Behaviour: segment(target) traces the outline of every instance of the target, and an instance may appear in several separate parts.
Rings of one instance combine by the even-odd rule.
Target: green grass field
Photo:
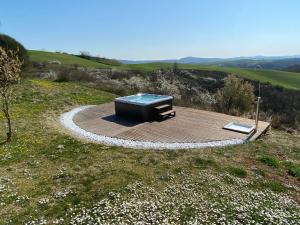
[[[291,89],[300,89],[300,73],[287,72],[283,71],[269,70],[257,70],[253,69],[233,68],[211,66],[188,64],[182,64],[178,67],[185,69],[205,70],[214,71],[218,71],[235,74],[246,78],[254,80],[258,80],[262,82],[270,82],[271,84],[280,86]],[[47,61],[45,62],[55,59],[61,61],[61,63],[66,65],[77,64],[81,66],[89,67],[102,68],[113,68],[107,65],[95,62],[77,57],[72,55],[56,53],[39,51],[29,51],[29,54],[32,61],[42,62]],[[138,64],[124,65],[112,67],[127,70],[135,70],[148,71],[148,72],[156,70],[163,68],[172,68],[173,65],[169,63],[148,63],[146,64]]]
[[[291,89],[300,89],[300,73],[296,73],[283,71],[273,70],[257,70],[253,69],[235,68],[222,67],[210,66],[201,65],[187,64],[180,64],[178,68],[200,70],[217,71],[229,73],[253,80],[257,80],[263,82],[268,82],[274,85],[276,85]],[[150,63],[146,64],[139,64],[123,65],[122,67],[126,69],[140,70],[147,71],[151,71],[163,68],[172,68],[173,65],[168,63]]]
[[[59,125],[59,114],[79,105],[99,104],[111,101],[117,96],[88,86],[84,83],[60,83],[37,79],[25,79],[15,87],[14,94],[18,97],[13,100],[11,107],[14,134],[12,142],[0,145],[0,225],[35,224],[70,224],[74,225],[99,224],[129,224],[169,224],[196,224],[200,221],[204,224],[220,224],[225,221],[229,224],[298,224],[300,217],[299,205],[300,199],[299,193],[300,183],[299,165],[300,155],[300,135],[276,131],[272,131],[262,139],[248,144],[223,148],[215,148],[167,151],[135,150],[83,142],[65,133]],[[277,162],[275,167],[265,160],[260,159],[266,156]],[[0,127],[5,128],[4,118],[0,113]],[[4,139],[5,129],[0,129],[0,140]]]
[[[52,52],[38,51],[30,50],[29,53],[30,58],[32,61],[39,62],[48,62],[52,60],[59,60],[62,64],[67,65],[77,64],[77,65],[86,67],[105,68],[109,68],[109,66],[104,64],[99,63],[89,60],[78,57],[72,55],[59,53]]]

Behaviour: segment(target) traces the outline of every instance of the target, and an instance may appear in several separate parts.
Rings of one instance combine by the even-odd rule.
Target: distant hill
[[[186,58],[182,58],[177,61],[178,63],[195,64],[202,64],[216,62],[223,60],[220,58],[205,58],[189,57],[184,57]]]
[[[229,65],[231,64],[235,65],[233,64],[239,65],[240,62],[263,62],[267,61],[270,62],[278,60],[299,59],[300,59],[300,55],[297,55],[293,56],[262,56],[244,57],[222,58],[212,58],[190,57],[186,57],[178,59],[153,60],[118,60],[125,64],[133,64],[154,63],[159,62],[170,63],[174,63],[174,62],[186,64],[211,64],[220,65],[228,63]],[[235,67],[239,67],[241,66],[237,66]]]
[[[157,60],[118,60],[125,64],[135,64],[154,63],[175,63],[175,62],[183,64],[202,64],[215,62],[222,61],[222,59],[220,58],[206,58],[188,57],[184,57],[186,58],[176,59]]]
[[[153,63],[173,63],[179,61],[176,59],[168,59],[164,60],[117,60],[124,64],[138,64]]]
[[[276,70],[280,70],[294,72],[300,72],[300,54],[295,56],[273,56],[269,57],[263,56],[245,57],[225,58],[207,58],[187,57],[179,59],[155,60],[120,60],[125,64],[138,64],[159,63],[169,63],[192,64],[197,64],[214,66],[223,67],[233,67],[242,68],[261,69]]]
[[[183,64],[201,64],[217,62],[224,60],[220,58],[206,58],[188,57],[184,57],[186,58],[175,59],[157,60],[118,60],[125,64],[135,64],[154,63],[175,63],[175,62]]]
[[[296,65],[300,65],[300,58],[287,58],[285,59],[266,60],[248,59],[243,59],[230,61],[216,62],[212,63],[213,65],[218,66],[230,67],[249,68],[265,69],[282,70],[288,70],[285,68],[291,67]]]
[[[287,67],[284,69],[285,71],[296,72],[300,73],[300,64],[296,64],[298,65],[294,65]]]

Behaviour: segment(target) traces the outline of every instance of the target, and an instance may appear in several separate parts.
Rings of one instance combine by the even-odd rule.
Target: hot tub
[[[147,121],[151,121],[156,119],[156,114],[155,107],[166,104],[170,105],[172,109],[173,100],[173,96],[161,95],[143,93],[139,93],[139,94],[128,96],[116,98],[114,102],[115,102],[115,112],[116,116],[124,117],[129,119],[143,122]]]

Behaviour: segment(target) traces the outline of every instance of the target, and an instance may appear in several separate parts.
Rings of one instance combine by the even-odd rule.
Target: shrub
[[[275,158],[271,156],[265,155],[262,156],[260,156],[259,155],[258,160],[261,162],[269,166],[271,166],[275,168],[278,168],[279,166],[279,161]]]
[[[282,121],[280,116],[278,115],[273,115],[272,117],[271,126],[276,129],[280,128],[282,124]]]
[[[73,67],[59,67],[57,72],[57,76],[55,80],[57,82],[77,81],[85,81],[89,82],[94,80],[93,77],[84,71],[79,70]]]
[[[223,88],[217,92],[216,97],[216,107],[218,111],[229,114],[238,115],[248,112],[252,109],[252,105],[254,101],[255,97],[253,93],[254,93],[254,89],[253,85],[248,82],[242,82],[241,79],[240,79],[233,75],[229,75],[225,80],[225,84]]]
[[[161,93],[162,94],[170,95],[174,97],[176,99],[181,99],[181,93],[179,88],[180,86],[180,82],[178,81],[175,82],[174,80],[172,81],[169,80],[164,77],[159,77],[156,87],[157,91]]]
[[[299,164],[295,164],[291,162],[287,162],[288,174],[297,178],[300,179],[300,166]]]
[[[300,179],[300,166],[298,165],[293,165],[289,167],[288,171],[290,175],[296,177]]]
[[[186,89],[185,97],[189,99],[189,101],[193,104],[202,106],[204,108],[209,108],[209,106],[214,105],[216,102],[214,95],[213,95],[206,90],[201,89],[193,87],[187,90]]]
[[[55,80],[57,82],[65,82],[70,81],[70,73],[69,75],[70,71],[68,69],[64,68],[64,69],[59,70],[57,74],[57,76]]]
[[[150,86],[150,83],[146,80],[143,78],[138,76],[134,76],[129,79],[125,79],[124,81],[127,87],[128,85],[129,89],[133,90],[135,92],[144,92],[147,88],[148,87]]]
[[[46,68],[46,63],[42,62],[32,62],[32,66],[39,69]]]

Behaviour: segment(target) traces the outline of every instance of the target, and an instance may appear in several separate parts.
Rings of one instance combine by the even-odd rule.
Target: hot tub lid
[[[120,102],[128,103],[133,104],[142,105],[146,105],[156,103],[161,101],[170,100],[174,98],[171,96],[166,95],[162,95],[143,93],[137,93],[139,94],[127,96],[116,98],[115,101]]]

